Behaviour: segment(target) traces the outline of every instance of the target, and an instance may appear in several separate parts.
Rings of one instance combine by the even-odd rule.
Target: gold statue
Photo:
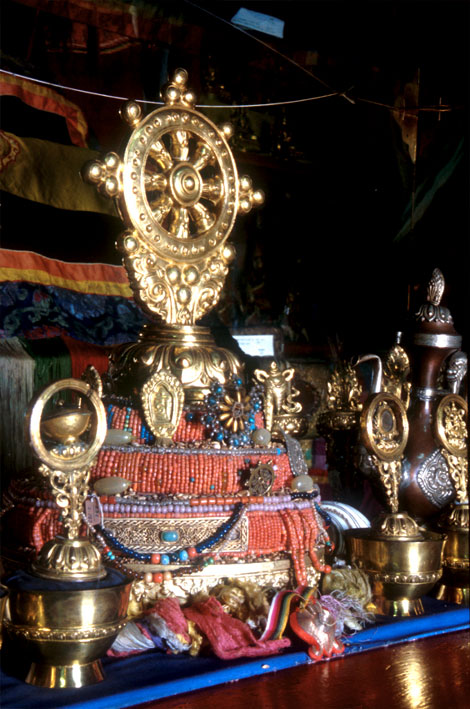
[[[281,370],[275,361],[271,361],[269,371],[258,369],[254,371],[254,376],[257,381],[264,385],[264,401],[265,423],[267,430],[272,431],[277,419],[283,416],[301,413],[302,409],[301,403],[293,400],[300,392],[292,386],[292,382],[295,372],[294,368],[289,368]]]

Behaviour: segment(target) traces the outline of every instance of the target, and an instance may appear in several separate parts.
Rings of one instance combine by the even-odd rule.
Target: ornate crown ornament
[[[114,199],[127,228],[118,243],[135,297],[147,313],[157,318],[158,327],[145,327],[140,341],[144,345],[119,351],[112,363],[114,380],[125,394],[136,392],[155,372],[163,369],[181,381],[187,400],[202,400],[211,379],[224,383],[241,369],[239,363],[230,353],[215,347],[206,328],[196,328],[195,322],[217,304],[235,250],[227,241],[238,213],[247,212],[264,201],[263,192],[253,189],[250,177],[239,177],[233,156],[228,144],[232,131],[230,124],[216,125],[195,109],[195,95],[187,86],[188,73],[179,68],[162,92],[164,105],[143,118],[141,106],[134,101],[126,102],[120,115],[133,129],[122,158],[115,152],[108,153],[103,159],[90,162],[83,169],[83,179],[97,186],[100,192]],[[167,427],[164,436],[170,435]]]

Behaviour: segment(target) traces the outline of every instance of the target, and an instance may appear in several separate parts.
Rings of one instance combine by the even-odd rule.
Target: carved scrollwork
[[[467,403],[463,398],[456,394],[450,394],[442,398],[437,408],[435,419],[436,434],[437,438],[443,447],[452,455],[458,457],[464,457],[467,452],[467,428],[466,421],[468,408]]]
[[[416,480],[420,489],[428,500],[434,505],[439,508],[443,507],[451,501],[455,493],[450,475],[449,465],[442,452],[436,449],[420,465],[416,474]]]
[[[384,361],[383,376],[383,390],[392,394],[403,401],[405,408],[408,408],[411,386],[410,382],[407,381],[410,371],[410,365],[409,358],[405,350],[400,345],[396,344],[388,353]]]
[[[327,409],[341,411],[359,411],[363,408],[360,399],[362,392],[362,388],[358,380],[357,374],[354,368],[351,364],[341,362],[335,367],[327,384]]]
[[[66,530],[67,538],[74,539],[78,537],[81,523],[81,514],[87,494],[89,477],[90,473],[88,468],[64,472],[57,470],[51,470],[47,466],[42,464],[38,469],[39,473],[49,481],[56,504],[64,511],[64,518],[63,525]]]
[[[51,641],[82,641],[95,640],[115,635],[127,625],[127,620],[107,625],[82,628],[52,628],[46,627],[42,628],[24,625],[17,625],[7,620],[3,621],[8,632],[16,636],[24,638],[28,640]]]

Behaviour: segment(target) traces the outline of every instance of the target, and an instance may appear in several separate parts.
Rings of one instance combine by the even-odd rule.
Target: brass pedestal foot
[[[396,600],[390,600],[385,598],[373,597],[374,613],[380,615],[385,615],[395,617],[412,617],[419,616],[424,614],[424,608],[421,599],[409,599],[405,598]]]
[[[435,593],[435,598],[448,602],[467,606],[470,605],[470,589],[468,586],[464,587],[456,587],[442,583],[437,586]]]
[[[100,659],[96,661],[84,664],[75,663],[71,665],[63,666],[56,666],[33,662],[31,665],[25,681],[31,685],[57,689],[64,688],[78,688],[100,682],[104,679],[104,676]]]

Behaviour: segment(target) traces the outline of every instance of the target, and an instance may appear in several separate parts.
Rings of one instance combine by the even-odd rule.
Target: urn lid
[[[437,267],[433,272],[427,287],[427,300],[420,307],[415,315],[415,320],[413,329],[409,336],[410,342],[415,345],[432,347],[457,349],[461,347],[462,338],[455,329],[452,316],[448,308],[440,304],[445,287],[445,281],[442,273]]]

